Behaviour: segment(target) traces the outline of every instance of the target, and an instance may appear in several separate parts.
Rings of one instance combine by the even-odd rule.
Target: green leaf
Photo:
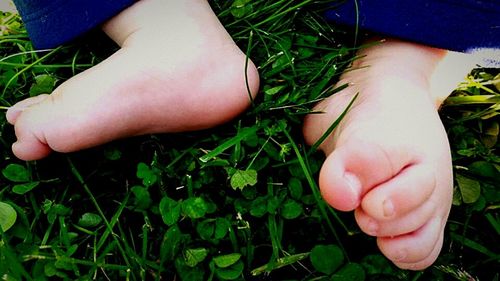
[[[213,219],[206,219],[197,224],[196,228],[197,232],[202,239],[205,240],[210,240],[214,234],[214,231],[215,227],[213,221]]]
[[[267,211],[267,197],[261,196],[252,201],[250,208],[250,214],[253,216],[258,217],[262,217]]]
[[[116,148],[107,148],[104,152],[105,157],[109,160],[114,161],[119,160],[122,156],[122,152]]]
[[[332,276],[330,280],[333,281],[364,281],[366,277],[365,271],[364,270],[362,266],[356,263],[348,263]]]
[[[469,204],[476,202],[479,198],[481,191],[480,183],[475,180],[466,177],[459,174],[456,175],[456,179],[462,198],[463,202]]]
[[[71,209],[61,204],[55,204],[51,201],[47,199],[43,202],[42,208],[44,213],[47,214],[47,218],[50,223],[53,223],[58,216],[66,216],[70,214],[71,213]]]
[[[90,227],[94,227],[98,225],[102,222],[102,218],[98,215],[93,213],[91,213],[87,212],[89,213],[84,213],[79,220],[78,223],[79,226],[87,228]]]
[[[483,134],[481,134],[481,139],[484,145],[488,148],[492,148],[497,144],[500,128],[498,122],[492,122],[490,125],[485,128]]]
[[[201,262],[206,258],[208,254],[208,250],[205,248],[197,248],[193,249],[188,249],[184,251],[184,258],[186,265],[190,267],[194,267]]]
[[[56,79],[52,76],[47,74],[42,74],[35,77],[35,82],[31,87],[29,92],[31,97],[41,94],[50,94],[53,90],[56,83]]]
[[[73,255],[77,250],[78,248],[78,244],[74,244],[72,245],[68,248],[66,252],[66,256],[69,257]]]
[[[158,177],[157,173],[155,169],[151,169],[149,166],[142,162],[138,164],[136,176],[140,179],[142,179],[144,186],[148,187],[152,185],[157,182],[158,178]]]
[[[204,277],[205,273],[204,269],[201,266],[191,267],[187,265],[185,259],[182,257],[177,257],[175,260],[175,268],[179,277],[180,278],[176,278],[173,280],[188,281],[200,281],[209,280]]]
[[[50,208],[50,212],[52,212],[56,214],[57,215],[62,216],[66,216],[70,214],[72,209],[71,209],[67,207],[62,204],[55,204]]]
[[[193,219],[196,219],[204,217],[207,211],[207,205],[204,199],[200,197],[191,197],[183,202],[182,205],[182,212],[187,216]]]
[[[267,201],[267,212],[271,214],[276,214],[278,209],[280,206],[281,202],[279,198],[275,197],[269,197]]]
[[[331,245],[316,245],[312,250],[310,255],[310,259],[313,266],[317,271],[327,274],[331,274],[337,270],[342,264],[344,260],[343,254],[341,250],[338,246],[329,244]]]
[[[145,210],[149,208],[152,203],[152,199],[151,199],[149,191],[145,187],[139,186],[135,186],[131,188],[131,190],[135,197],[134,202],[135,207],[140,210]]]
[[[160,252],[161,260],[166,262],[174,260],[174,256],[175,257],[180,246],[182,233],[176,224],[168,229],[164,235],[162,243],[160,247]]]
[[[15,210],[10,204],[2,202],[0,202],[0,226],[3,232],[5,232],[11,228],[14,224],[15,223],[17,218],[17,214]]]
[[[218,278],[222,280],[234,280],[240,277],[242,273],[244,268],[244,264],[241,260],[232,265],[226,268],[217,268],[216,267],[215,272]]]
[[[302,182],[298,179],[294,177],[292,177],[289,182],[288,187],[290,194],[290,195],[293,199],[300,200],[302,196],[303,192],[303,189]]]
[[[470,172],[480,176],[489,178],[493,180],[500,181],[500,171],[491,163],[484,161],[477,161],[472,163],[472,164],[468,166]]]
[[[179,220],[181,212],[181,205],[179,202],[172,199],[166,196],[165,195],[160,202],[159,206],[159,210],[164,223],[169,226],[173,225],[174,224]]]
[[[37,182],[32,182],[20,184],[14,185],[12,188],[12,192],[18,194],[22,195],[29,192],[37,186],[38,186],[40,182],[36,181]]]
[[[17,164],[10,164],[2,170],[2,175],[3,173],[4,177],[13,182],[26,182],[30,180],[30,175],[28,171],[24,166]]]
[[[364,269],[368,275],[376,275],[380,274],[385,275],[390,275],[394,274],[394,268],[390,261],[386,258],[380,254],[376,254],[374,255],[366,255],[362,260],[362,265]]]
[[[452,204],[455,206],[459,206],[463,203],[462,198],[460,191],[458,187],[454,187],[453,189],[453,193]]]
[[[249,169],[251,170],[236,170],[236,171],[232,176],[230,182],[231,186],[234,190],[239,189],[241,190],[248,185],[252,186],[256,184],[257,182],[257,171],[255,170]]]
[[[303,196],[302,195],[301,202],[306,205],[311,206],[316,204],[316,199],[315,199],[313,194],[308,194]]]
[[[231,225],[230,226],[230,222],[227,219],[223,218],[217,218],[215,224],[215,231],[214,235],[215,239],[220,239],[224,238],[227,234]]]
[[[56,259],[55,266],[57,269],[61,269],[66,270],[68,271],[73,269],[73,265],[68,258],[64,256],[61,256]]]
[[[10,69],[2,73],[2,75],[0,75],[0,85],[6,85],[10,82],[9,86],[14,87],[18,85],[19,76],[17,76],[18,72]],[[17,60],[12,62],[12,58],[9,59],[5,61],[10,61],[13,63],[18,63],[22,61]]]
[[[52,277],[56,275],[57,273],[57,268],[55,266],[55,261],[49,261],[44,267],[44,272],[45,276],[50,277]]]
[[[264,90],[265,94],[268,95],[272,95],[270,96],[274,95],[279,92],[284,88],[287,86],[278,86]]]
[[[241,18],[250,13],[253,11],[253,6],[251,2],[251,0],[235,0],[231,6],[231,14],[236,18]]]
[[[294,219],[298,217],[302,214],[303,210],[302,205],[301,205],[294,200],[292,199],[287,199],[284,203],[281,209],[281,215],[286,219]]]
[[[239,253],[231,253],[233,254],[229,254],[217,256],[213,258],[213,260],[216,266],[220,268],[226,268],[234,264],[240,260],[241,256],[241,254]]]

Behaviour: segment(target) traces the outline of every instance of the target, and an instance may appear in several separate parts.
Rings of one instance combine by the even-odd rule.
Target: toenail
[[[370,219],[367,226],[367,234],[373,236],[377,236],[378,229],[379,227],[377,223],[374,220]]]
[[[18,115],[27,109],[33,106],[34,105],[38,104],[45,100],[49,95],[45,94],[40,95],[36,96],[15,104],[9,108],[8,109],[7,113],[9,116],[8,120],[9,119],[16,119]]]
[[[385,199],[383,203],[383,208],[384,216],[387,217],[392,217],[394,214],[395,213],[394,206],[391,200],[389,199]]]
[[[354,195],[357,204],[359,200],[362,192],[361,182],[360,182],[359,178],[352,173],[348,172],[345,172],[344,177],[349,187]]]
[[[406,259],[407,257],[407,252],[404,250],[400,250],[398,251],[397,251],[395,256],[394,257],[393,261],[398,262],[400,262]]]

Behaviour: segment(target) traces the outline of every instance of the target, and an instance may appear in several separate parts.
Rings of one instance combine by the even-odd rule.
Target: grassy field
[[[354,34],[322,20],[321,13],[333,1],[272,1],[212,1],[212,6],[233,37],[258,66],[261,77],[261,92],[247,112],[226,125],[200,132],[144,136],[119,141],[96,148],[69,154],[54,154],[39,162],[21,162],[13,156],[9,148],[15,139],[13,128],[0,116],[0,280],[356,280],[500,280],[500,158],[499,147],[500,77],[498,69],[475,69],[440,111],[452,145],[455,177],[455,196],[442,253],[435,265],[421,273],[397,269],[378,252],[374,240],[359,231],[351,214],[336,212],[325,204],[319,196],[317,174],[324,157],[303,144],[300,121],[316,102],[338,91],[332,87],[342,70],[354,59]],[[4,13],[0,18],[0,105],[3,110],[25,97],[48,93],[63,81],[97,63],[117,49],[103,34],[90,34],[76,42],[52,50],[34,51],[18,16]]]

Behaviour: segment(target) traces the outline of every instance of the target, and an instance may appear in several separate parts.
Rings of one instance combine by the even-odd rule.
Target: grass
[[[235,120],[218,128],[193,133],[154,135],[133,138],[72,154],[54,154],[39,162],[21,162],[10,153],[10,145],[15,139],[12,127],[0,115],[0,226],[0,279],[5,280],[319,280],[497,280],[500,257],[499,173],[500,157],[498,153],[499,69],[476,69],[443,107],[442,114],[451,141],[456,179],[454,204],[448,225],[442,254],[434,266],[422,272],[411,272],[397,269],[378,253],[373,239],[361,233],[350,214],[338,213],[327,206],[320,198],[316,181],[323,157],[303,144],[300,131],[302,117],[321,99],[340,90],[331,88],[341,72],[353,58],[352,34],[322,20],[321,14],[331,1],[212,1],[213,8],[242,49],[247,51],[259,68],[262,79],[261,91],[249,111]],[[5,14],[0,18],[7,31],[0,36],[0,106],[4,109],[23,98],[49,92],[63,81],[102,60],[117,48],[99,34],[92,34],[78,42],[52,50],[34,51],[17,16]]]

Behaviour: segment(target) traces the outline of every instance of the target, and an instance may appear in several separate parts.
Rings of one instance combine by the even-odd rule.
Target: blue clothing
[[[500,0],[347,0],[344,4],[327,13],[328,18],[337,22],[354,26],[356,22],[356,11],[354,3],[357,1],[359,6],[359,21],[360,27],[378,33],[441,48],[459,51],[467,51],[474,48],[500,48]],[[135,0],[13,0],[26,25],[27,30],[35,47],[40,48],[52,48],[64,43],[97,26],[118,13],[135,2]]]
[[[92,29],[117,14],[124,9],[136,2],[135,0],[14,0],[14,3],[22,18],[32,42],[35,47],[39,49],[52,48],[67,42]]]
[[[342,24],[354,26],[358,23],[359,28],[364,29],[387,36],[398,38],[444,49],[466,52],[484,48],[500,48],[500,0],[349,0],[327,12],[327,18]],[[359,14],[355,13],[357,7]]]

